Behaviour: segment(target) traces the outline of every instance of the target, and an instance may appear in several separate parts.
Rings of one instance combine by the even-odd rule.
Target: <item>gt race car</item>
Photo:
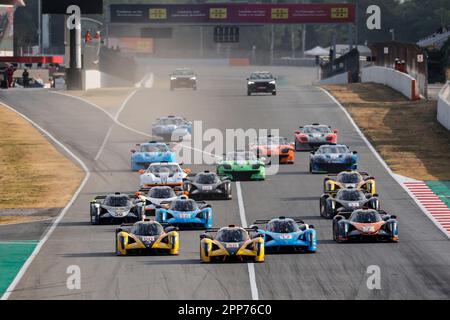
[[[176,228],[167,224],[161,224],[155,221],[146,220],[138,222],[134,224],[124,224],[119,228],[116,229],[116,237],[115,241],[116,251],[116,255],[120,255],[122,256],[136,254],[136,255],[149,254],[161,254],[178,255],[179,251],[179,235]]]
[[[192,122],[188,121],[184,117],[170,116],[166,116],[158,119],[152,126],[152,135],[154,136],[163,138],[166,141],[181,141],[186,138],[191,136],[192,132]]]
[[[227,176],[219,176],[215,173],[209,171],[205,171],[199,173],[192,176],[188,175],[187,179],[184,181],[184,185],[183,189],[186,195],[195,200],[214,199],[221,199],[228,200],[232,199],[232,195],[231,182]]]
[[[188,68],[179,68],[174,71],[170,76],[170,90],[173,90],[177,88],[192,88],[193,90],[197,90],[197,76],[194,71]]]
[[[257,72],[253,72],[247,80],[247,95],[249,96],[253,93],[270,93],[273,95],[277,95],[276,84],[276,78],[270,73],[266,71],[259,71]]]
[[[368,193],[366,194],[360,190],[349,187],[346,189],[342,189],[337,192],[335,196],[332,194],[323,194],[320,199],[320,214],[324,217],[330,219],[336,215],[349,216],[354,210],[358,209],[367,208],[371,208],[376,210],[380,210],[380,204],[379,200],[376,195],[374,196]]]
[[[374,177],[369,175],[367,172],[361,172],[349,170],[350,171],[344,171],[338,174],[330,175],[324,179],[324,193],[335,193],[342,189],[349,188],[353,188],[360,189],[367,193],[374,195],[376,194],[376,182]]]
[[[350,151],[348,147],[344,145],[323,145],[315,152],[311,152],[310,159],[310,166],[309,171],[312,173],[335,173],[347,170],[357,170],[358,156],[356,151]]]
[[[146,169],[151,163],[160,162],[175,162],[176,157],[175,152],[172,151],[167,144],[154,141],[137,145],[138,149],[136,150],[131,150],[131,171],[137,171],[141,169]]]
[[[316,232],[313,225],[306,224],[299,218],[282,217],[267,220],[256,220],[251,228],[257,227],[258,232],[264,237],[265,249],[266,253],[273,252],[316,252],[317,248],[317,243]],[[260,228],[256,225],[265,225],[265,229]]]
[[[314,150],[322,145],[327,144],[337,144],[337,138],[338,130],[332,130],[330,126],[316,123],[315,124],[303,126],[298,130],[295,131],[295,151],[307,151]]]
[[[175,188],[182,189],[183,181],[191,171],[188,169],[182,169],[178,163],[168,162],[163,162],[159,163],[153,163],[145,170],[140,170],[140,186],[141,190],[148,190],[153,187],[158,186],[169,186]]]
[[[263,235],[259,234],[255,229],[245,228],[232,225],[227,227],[205,230],[207,231],[200,236],[200,258],[203,263],[216,262],[237,261],[242,262],[246,261],[263,262],[265,256]]]
[[[227,153],[224,158],[218,162],[217,167],[217,174],[222,176],[226,176],[230,179],[235,181],[244,180],[265,180],[265,158],[258,159],[254,152],[240,151]]]
[[[168,206],[171,202],[175,200],[180,196],[182,192],[180,190],[178,195],[172,187],[166,186],[159,186],[151,188],[145,195],[141,192],[136,192],[136,197],[143,201],[145,206],[145,216],[151,215],[155,215],[156,210],[156,206],[163,206],[164,204]]]
[[[340,215],[335,216],[333,220],[333,237],[336,242],[361,241],[369,240],[376,241],[382,241],[397,242],[399,238],[398,235],[398,222],[396,216],[388,214],[383,211],[379,211],[371,209],[365,210],[360,209],[353,212],[348,219]]]
[[[166,223],[182,228],[197,229],[207,229],[212,227],[213,223],[213,216],[211,206],[202,201],[198,202],[185,196],[180,196],[179,198],[173,201],[168,208],[158,208],[156,211],[156,215],[155,220],[159,222]]]
[[[270,135],[266,137],[260,137],[256,142],[251,148],[251,151],[255,152],[258,158],[263,157],[270,159],[274,157],[278,157],[279,164],[294,164],[294,149],[292,145],[288,142],[286,138],[277,136],[272,136]]]
[[[140,221],[144,215],[144,203],[138,199],[137,200],[133,194],[132,196],[118,192],[114,194],[97,196],[90,203],[90,220],[92,225],[98,225],[105,222],[112,223],[118,223]]]

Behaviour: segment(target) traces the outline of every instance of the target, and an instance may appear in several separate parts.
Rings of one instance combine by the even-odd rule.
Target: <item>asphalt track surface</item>
[[[315,78],[315,69],[289,68],[270,69],[280,78],[279,95],[246,97],[245,79],[251,69],[220,67],[198,68],[199,91],[183,90],[170,92],[167,84],[171,67],[153,68],[155,76],[155,88],[141,90],[135,94],[120,114],[119,121],[137,130],[150,133],[150,124],[159,116],[174,114],[203,122],[203,128],[279,128],[281,134],[293,140],[293,132],[299,125],[317,122],[325,123],[340,129],[340,142],[347,144],[360,153],[360,169],[376,176],[383,209],[399,217],[400,243],[337,244],[332,239],[331,221],[320,218],[318,210],[324,175],[311,175],[308,171],[308,153],[297,153],[295,165],[282,166],[278,175],[269,177],[265,182],[241,182],[247,222],[281,215],[302,216],[307,223],[314,224],[318,233],[318,252],[314,254],[292,254],[266,255],[265,263],[254,265],[259,299],[450,299],[450,242],[414,203],[371,153],[338,106],[324,93],[310,84]],[[3,101],[34,120],[79,156],[93,173],[75,202],[30,266],[10,297],[14,299],[252,299],[248,267],[243,263],[202,265],[199,261],[199,231],[182,231],[180,256],[174,257],[164,256],[148,257],[114,257],[114,226],[90,226],[89,221],[89,202],[95,195],[117,191],[135,191],[138,186],[138,175],[129,170],[130,148],[149,139],[115,124],[98,160],[94,160],[113,121],[101,111],[81,101],[44,91],[4,93]],[[215,226],[241,223],[235,184],[233,200],[212,202]],[[81,290],[68,290],[66,270],[71,264],[81,267]],[[379,266],[381,271],[381,290],[367,289],[367,268],[373,265]],[[197,171],[207,166],[188,166]]]

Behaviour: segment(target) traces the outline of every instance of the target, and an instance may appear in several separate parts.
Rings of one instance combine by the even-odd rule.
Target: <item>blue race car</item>
[[[212,228],[213,222],[211,206],[202,201],[197,202],[184,195],[173,201],[168,208],[157,207],[155,220],[161,223],[168,223],[179,228],[200,229],[208,229]]]
[[[181,141],[188,136],[192,135],[192,122],[189,121],[182,117],[174,116],[168,116],[166,117],[158,118],[156,122],[152,126],[152,136],[160,137],[164,139],[164,141]]]
[[[348,170],[356,170],[357,168],[358,157],[356,151],[350,151],[348,147],[344,145],[323,145],[315,152],[311,152],[310,159],[310,169],[309,169],[311,173],[337,173]]]
[[[175,159],[176,157],[175,152],[172,151],[167,144],[159,142],[154,141],[150,141],[149,143],[138,144],[138,150],[131,150],[132,153],[131,158],[131,170],[135,171],[139,171],[141,169],[147,169],[149,165],[153,163],[164,162],[176,162]]]
[[[317,245],[316,232],[313,225],[306,224],[299,218],[280,217],[269,220],[258,220],[249,228],[253,228],[258,231],[258,233],[264,237],[265,249],[266,252],[307,252],[314,253],[317,249]],[[265,225],[265,229],[258,228],[258,225]]]

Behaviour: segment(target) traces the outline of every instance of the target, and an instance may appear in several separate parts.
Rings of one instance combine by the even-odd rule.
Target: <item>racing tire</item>
[[[251,92],[249,91],[247,91],[247,96],[251,96]]]
[[[295,138],[295,142],[294,149],[296,152],[300,152],[301,151],[299,146],[297,138]]]
[[[99,225],[101,224],[101,220],[99,216],[97,215],[91,215],[91,224],[94,225]]]
[[[277,92],[275,91],[271,93],[273,94],[271,95],[276,96],[277,94]]]
[[[309,168],[309,172],[312,173],[313,173],[312,170],[312,165],[310,161]]]

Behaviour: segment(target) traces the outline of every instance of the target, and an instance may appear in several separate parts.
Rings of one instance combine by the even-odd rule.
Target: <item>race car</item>
[[[138,150],[131,150],[131,171],[137,171],[141,169],[146,169],[151,163],[158,162],[175,162],[176,157],[175,152],[172,151],[167,144],[159,142],[153,141],[148,142],[150,143],[137,144]]]
[[[176,227],[165,224],[161,224],[155,221],[146,220],[137,222],[134,224],[124,224],[119,228],[116,229],[116,240],[115,238],[116,255],[124,256],[134,254],[140,255],[143,254],[156,254],[163,253],[171,255],[178,255],[179,251],[179,235]]]
[[[186,195],[193,199],[197,200],[210,199],[223,199],[228,200],[232,199],[232,195],[231,182],[227,176],[219,176],[215,173],[208,171],[204,171],[192,176],[189,175],[185,181],[183,189]]]
[[[197,90],[197,76],[194,71],[188,68],[179,68],[174,71],[170,76],[170,90],[174,90],[176,88],[192,88],[193,90]]]
[[[198,202],[183,195],[181,196],[170,204],[169,208],[157,208],[155,220],[159,222],[169,223],[174,226],[193,229],[207,229],[212,227],[213,221],[213,216],[211,206],[202,201]]]
[[[98,225],[105,222],[112,223],[133,222],[142,220],[144,213],[144,203],[138,199],[137,200],[133,194],[132,196],[118,192],[114,194],[97,196],[90,203],[90,220],[92,225]]]
[[[185,138],[189,137],[192,133],[192,122],[188,121],[184,118],[170,115],[166,117],[158,118],[156,122],[152,126],[152,135],[156,137],[160,137],[167,141],[181,141]]]
[[[317,151],[311,152],[310,159],[310,164],[309,171],[312,173],[335,173],[347,170],[356,170],[357,168],[358,156],[356,151],[350,151],[348,147],[344,145],[321,145]]]
[[[158,186],[168,186],[176,188],[182,189],[183,183],[183,179],[185,179],[190,172],[190,169],[182,169],[178,163],[170,162],[162,162],[158,163],[153,163],[145,170],[142,169],[139,171],[140,175],[140,186],[141,190],[148,190],[153,187]]]
[[[145,216],[151,215],[155,215],[156,206],[161,206],[165,205],[167,206],[173,201],[177,199],[181,194],[177,194],[172,187],[166,186],[158,186],[150,189],[146,194],[142,194],[142,192],[137,192],[136,197],[140,199],[144,202],[145,208]],[[181,193],[181,190],[178,192]]]
[[[233,225],[226,227],[206,230],[206,232],[200,235],[200,258],[203,263],[215,262],[238,261],[242,262],[246,261],[263,262],[265,256],[263,235],[259,234],[256,229],[244,228]]]
[[[335,216],[333,220],[333,237],[336,242],[358,241],[365,240],[386,241],[397,242],[399,238],[398,233],[398,222],[396,216],[388,214],[385,211],[369,209],[368,210],[360,209],[354,211],[348,219],[341,215]]]
[[[286,138],[277,136],[268,135],[267,137],[261,137],[252,145],[251,150],[256,153],[258,158],[262,157],[269,158],[277,157],[280,164],[294,164],[294,149],[292,145],[288,142]]]
[[[308,151],[316,149],[322,145],[327,144],[337,144],[337,138],[338,130],[332,130],[330,126],[316,123],[310,125],[306,125],[301,127],[295,131],[295,151]]]
[[[247,95],[249,96],[253,93],[270,93],[273,95],[277,95],[276,84],[276,78],[270,73],[266,71],[256,71],[258,72],[253,72],[247,80]]]
[[[369,175],[367,172],[361,172],[349,170],[350,171],[344,171],[336,175],[328,175],[324,180],[324,193],[335,193],[341,189],[349,188],[350,187],[363,190],[365,193],[376,194],[376,182],[374,177]]]
[[[251,228],[257,226],[259,234],[264,236],[265,250],[267,253],[272,252],[279,252],[292,251],[296,252],[300,251],[305,252],[316,252],[317,246],[316,232],[313,225],[306,224],[299,218],[282,217],[266,220],[256,220]],[[261,229],[256,225],[265,225],[265,229]]]
[[[353,211],[357,209],[368,208],[379,210],[380,208],[380,203],[378,198],[369,193],[365,194],[363,191],[350,187],[348,188],[339,190],[334,197],[332,194],[323,194],[320,199],[320,212],[321,216],[325,217],[330,219],[337,215],[349,216]]]
[[[243,151],[229,152],[224,158],[218,162],[217,169],[217,174],[222,176],[226,176],[230,179],[235,181],[244,180],[265,180],[265,158],[258,159],[254,152]]]

